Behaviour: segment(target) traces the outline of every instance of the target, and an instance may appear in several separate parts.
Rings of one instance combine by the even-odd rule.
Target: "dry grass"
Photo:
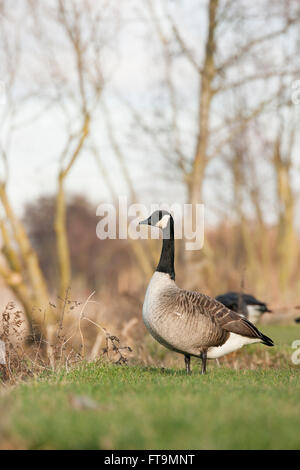
[[[4,343],[5,351],[5,364],[0,364],[0,378],[3,383],[15,384],[19,382],[39,375],[43,372],[57,371],[63,369],[67,371],[82,361],[88,361],[101,360],[117,364],[127,364],[128,356],[132,351],[131,347],[123,344],[116,333],[112,334],[108,328],[99,324],[94,318],[90,318],[86,313],[87,306],[91,301],[92,295],[83,303],[70,299],[68,291],[62,302],[62,306],[57,322],[44,328],[45,335],[34,325],[31,333],[29,334],[22,311],[18,310],[12,301],[7,304],[2,314],[0,330],[0,340]],[[128,331],[135,322],[131,319],[120,332],[122,338],[128,338]],[[59,308],[51,302],[51,308],[55,309]]]

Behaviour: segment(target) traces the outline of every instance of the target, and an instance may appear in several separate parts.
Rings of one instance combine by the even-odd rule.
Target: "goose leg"
[[[185,355],[184,358],[185,362],[186,372],[188,375],[191,373],[190,366],[190,357],[189,355]]]
[[[202,352],[201,356],[202,362],[202,369],[201,374],[205,374],[206,372],[206,368],[207,356],[207,352],[205,351],[206,352]]]

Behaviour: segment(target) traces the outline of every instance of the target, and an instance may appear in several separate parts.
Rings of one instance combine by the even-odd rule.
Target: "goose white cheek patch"
[[[170,219],[170,215],[164,215],[161,220],[158,221],[155,226],[159,228],[164,229],[166,228]]]

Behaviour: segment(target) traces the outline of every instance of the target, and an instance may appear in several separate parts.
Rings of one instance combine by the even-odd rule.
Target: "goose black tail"
[[[271,347],[274,346],[274,343],[272,339],[262,334],[261,335],[262,343],[267,346]]]

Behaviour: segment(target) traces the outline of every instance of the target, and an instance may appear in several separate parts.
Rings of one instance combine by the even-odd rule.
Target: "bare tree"
[[[32,122],[55,107],[65,124],[65,142],[57,158],[59,165],[57,184],[55,227],[59,270],[59,296],[63,300],[71,283],[71,269],[69,247],[66,226],[66,202],[64,185],[74,166],[83,153],[104,87],[105,79],[101,62],[102,48],[107,46],[114,32],[110,24],[109,33],[105,31],[107,15],[111,8],[107,0],[96,6],[88,0],[83,6],[76,3],[57,0],[42,4],[32,1],[25,2],[23,14],[31,15],[31,29],[25,33],[35,46],[36,54],[33,58],[32,69],[40,71],[33,88],[27,87],[25,100],[39,98],[42,110],[30,118]],[[10,44],[4,43],[1,51],[6,60],[7,78],[7,106],[4,112],[5,117],[9,116],[11,123],[6,138],[1,139],[1,157],[5,173],[0,186],[0,198],[6,217],[1,220],[1,229],[5,262],[0,268],[2,276],[24,306],[29,322],[34,321],[40,325],[54,319],[53,309],[49,307],[49,292],[46,281],[40,268],[38,258],[30,242],[24,226],[14,213],[7,194],[10,155],[9,143],[13,136],[16,111],[21,109],[22,102],[14,103],[15,95],[15,84],[17,80],[19,57],[23,51],[16,27],[14,49]],[[5,28],[13,28],[15,17],[8,26],[9,18],[3,17],[0,23],[2,37],[7,38]],[[114,25],[118,29],[117,15]],[[48,23],[44,29],[45,19]]]
[[[0,199],[4,214],[0,220],[2,239],[2,254],[4,259],[0,267],[2,277],[23,304],[27,318],[36,323],[41,324],[45,318],[51,317],[51,313],[48,307],[49,295],[45,281],[40,268],[38,258],[32,247],[23,224],[16,215],[11,205],[7,192],[7,184],[9,180],[9,157],[12,138],[19,108],[14,95],[13,91],[18,78],[21,48],[21,39],[17,29],[15,40],[8,43],[6,38],[9,30],[13,27],[13,21],[7,13],[7,8],[3,1],[2,8],[3,15],[0,21],[1,35],[3,39],[3,46],[1,50],[2,60],[6,67],[5,100],[2,110],[3,114],[0,147],[3,171],[0,184]],[[26,96],[21,96],[21,102],[26,101]]]
[[[202,28],[199,37],[200,41],[193,45],[185,35],[186,29],[178,23],[170,12],[170,3],[151,0],[146,1],[153,25],[161,44],[162,60],[165,65],[165,85],[169,98],[171,112],[171,121],[166,128],[173,137],[167,141],[172,144],[168,147],[160,147],[168,161],[172,161],[182,170],[183,178],[187,185],[188,200],[194,203],[203,199],[203,184],[206,167],[213,159],[219,156],[221,152],[241,130],[260,114],[264,112],[277,96],[277,86],[269,86],[271,92],[257,94],[250,104],[251,87],[256,87],[260,84],[271,84],[274,79],[285,76],[292,80],[299,71],[297,65],[288,67],[292,53],[285,53],[280,64],[276,63],[273,57],[266,58],[265,53],[269,48],[299,25],[299,9],[296,2],[276,2],[271,5],[267,0],[255,11],[242,2],[211,0],[207,2],[206,11],[197,6],[195,10],[199,16],[199,25],[201,21],[201,13],[206,14],[206,28]],[[184,145],[179,137],[182,119],[182,111],[179,98],[181,90],[175,75],[176,65],[179,60],[184,61],[193,75],[198,91],[194,97],[197,107],[195,115],[185,116],[192,122],[192,127],[196,129],[194,151],[190,152],[191,146]],[[237,94],[246,96],[244,102],[246,107],[242,115],[239,109],[237,115],[232,115],[233,107],[228,105]],[[267,10],[271,28],[262,32],[254,28],[254,24],[264,20]],[[140,114],[135,116],[144,130],[150,132]],[[154,126],[152,133],[157,140],[159,134]],[[161,16],[166,16],[162,22],[157,12],[158,6]],[[245,64],[251,72],[244,72]],[[204,40],[203,33],[206,29],[206,35]],[[297,40],[293,35],[294,45]],[[242,77],[236,80],[235,76]],[[223,40],[227,47],[223,46]],[[174,157],[170,157],[171,151]]]
[[[189,30],[180,9],[170,3],[157,0],[147,0],[150,23],[161,47],[161,61],[164,65],[165,74],[163,79],[165,96],[169,104],[170,113],[157,113],[157,125],[150,128],[145,119],[137,110],[132,114],[136,123],[146,135],[152,135],[155,147],[167,164],[168,173],[173,169],[179,175],[186,188],[186,200],[194,205],[205,200],[204,187],[208,171],[213,165],[217,168],[223,165],[225,156],[231,151],[236,142],[258,117],[274,114],[274,106],[279,94],[283,95],[299,72],[299,66],[293,57],[297,50],[297,30],[300,20],[299,5],[296,1],[274,2],[265,0],[258,6],[252,6],[247,2],[235,2],[231,0],[209,0],[200,4],[193,3],[195,16],[198,15],[198,30]],[[263,230],[263,215],[252,190],[248,195],[255,206]],[[203,252],[209,261],[211,253],[207,240]],[[189,85],[189,77],[193,78],[190,98],[184,87]],[[275,51],[283,44],[290,47],[282,47],[282,54],[276,56]],[[235,156],[237,170],[240,157],[239,152]],[[182,78],[177,78],[178,70],[183,71]],[[236,101],[243,103],[243,107],[235,106]],[[241,220],[245,220],[246,215],[240,212]],[[264,22],[264,28],[254,27]],[[249,241],[247,249],[254,249]],[[226,186],[223,181],[219,182],[225,190]],[[190,19],[193,6],[189,8]],[[188,122],[191,130],[187,129]]]

